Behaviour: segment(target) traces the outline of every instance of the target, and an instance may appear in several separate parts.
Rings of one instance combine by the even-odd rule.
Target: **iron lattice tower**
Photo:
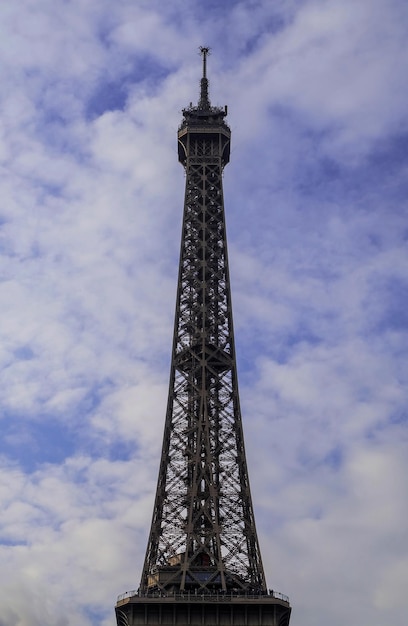
[[[160,468],[152,522],[139,590],[120,596],[116,609],[118,626],[149,623],[163,623],[164,608],[173,600],[170,623],[223,623],[220,612],[210,613],[208,606],[217,607],[220,601],[225,610],[228,595],[232,624],[251,623],[252,608],[256,613],[256,623],[274,626],[288,626],[291,607],[286,596],[268,593],[256,531],[247,469],[239,399],[233,327],[222,182],[223,170],[229,161],[231,132],[225,121],[227,109],[212,106],[209,99],[206,67],[209,48],[201,48],[203,63],[199,103],[183,110],[183,119],[178,131],[178,157],[186,172],[185,199],[169,391]],[[190,610],[197,598],[202,598],[201,617]],[[152,607],[161,608],[157,616]],[[188,604],[188,615],[182,611]]]

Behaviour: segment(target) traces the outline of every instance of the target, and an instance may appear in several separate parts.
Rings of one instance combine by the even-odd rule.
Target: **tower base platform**
[[[289,626],[291,608],[287,597],[277,593],[271,592],[267,595],[236,595],[228,593],[224,595],[220,593],[197,595],[192,593],[165,595],[139,595],[135,592],[129,592],[119,597],[115,609],[118,626]]]

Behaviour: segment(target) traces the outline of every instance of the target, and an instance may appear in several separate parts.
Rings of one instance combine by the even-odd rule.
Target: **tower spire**
[[[203,74],[200,83],[200,97],[198,105],[198,109],[207,110],[211,108],[208,91],[207,66],[207,57],[210,53],[210,48],[202,46],[200,48],[200,54],[202,55],[203,63]]]

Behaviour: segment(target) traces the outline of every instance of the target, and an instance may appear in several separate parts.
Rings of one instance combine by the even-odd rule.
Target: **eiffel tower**
[[[267,589],[255,524],[245,452],[238,389],[225,223],[222,179],[224,167],[229,163],[231,131],[225,120],[227,109],[210,105],[206,67],[209,48],[201,47],[203,68],[198,105],[183,109],[183,118],[178,131],[178,157],[185,170],[186,180],[183,222],[169,391],[160,468],[149,539],[139,589],[120,595],[116,605],[117,626],[182,626],[186,625],[231,626],[289,626],[291,608],[287,596]]]

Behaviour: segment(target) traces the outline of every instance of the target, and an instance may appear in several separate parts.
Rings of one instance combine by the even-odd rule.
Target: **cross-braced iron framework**
[[[179,159],[186,171],[186,185],[178,286],[168,403],[160,468],[151,529],[142,576],[140,592],[145,593],[192,590],[208,592],[219,591],[266,592],[266,585],[255,526],[245,453],[238,390],[225,225],[222,176],[230,154],[230,130],[224,120],[226,109],[210,106],[206,68],[207,48],[202,48],[203,70],[199,104],[183,110],[183,120],[178,133]]]

